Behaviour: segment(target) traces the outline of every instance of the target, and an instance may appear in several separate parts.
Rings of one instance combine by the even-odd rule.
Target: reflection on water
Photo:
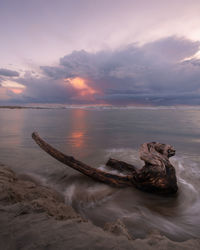
[[[96,224],[103,227],[105,222],[121,218],[128,228],[133,237],[143,237],[153,229],[157,229],[167,236],[174,240],[182,240],[200,236],[200,166],[199,145],[200,139],[199,124],[200,110],[149,110],[136,110],[108,110],[58,109],[56,110],[0,110],[0,161],[9,165],[18,172],[32,173],[44,183],[46,182],[54,186],[64,194],[66,202],[70,204],[85,217],[90,219]],[[171,159],[177,173],[179,188],[179,192],[177,196],[167,198],[144,193],[133,188],[115,189],[103,184],[94,181],[66,167],[42,151],[31,139],[32,131],[38,131],[43,138],[63,152],[96,167],[100,167],[111,157],[129,162],[139,167],[143,164],[138,157],[138,149],[141,144],[148,141],[156,141],[173,145],[176,149],[177,155]]]
[[[83,147],[84,145],[84,136],[83,132],[73,132],[71,135],[71,136],[74,141],[73,145],[76,147]]]
[[[16,146],[16,147],[22,144],[23,133],[24,117],[24,112],[21,110],[17,110],[10,115],[7,114],[6,110],[2,110],[0,114],[0,128],[1,142],[0,146],[5,145],[12,147]]]
[[[71,133],[69,136],[70,140],[74,147],[81,148],[85,147],[84,146],[84,142],[85,136],[84,132],[87,131],[87,124],[85,120],[85,111],[80,109],[75,109],[72,116],[72,122]]]

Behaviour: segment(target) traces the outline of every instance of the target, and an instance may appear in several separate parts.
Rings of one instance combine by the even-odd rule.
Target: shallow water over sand
[[[144,109],[80,109],[12,110],[0,110],[0,161],[10,166],[18,172],[29,173],[42,182],[52,185],[64,194],[66,203],[70,204],[83,216],[91,220],[96,224],[103,227],[106,222],[115,220],[119,218],[125,223],[132,237],[143,237],[153,229],[157,229],[171,239],[180,241],[191,238],[200,236],[200,198],[199,194],[200,164],[199,146],[200,142],[200,109]],[[109,157],[120,159],[141,167],[143,163],[139,160],[137,150],[142,142],[155,141],[172,144],[177,149],[177,154],[171,160],[176,169],[178,179],[179,193],[173,197],[164,197],[144,193],[132,188],[116,189],[94,181],[66,167],[41,151],[31,138],[31,133],[36,130],[50,143],[62,151],[98,168],[104,168],[104,164]]]

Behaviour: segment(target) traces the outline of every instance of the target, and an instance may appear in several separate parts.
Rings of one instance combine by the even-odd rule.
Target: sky
[[[0,0],[0,32],[1,36],[0,45],[0,105],[8,105],[36,103],[84,104],[127,105],[200,105],[200,0],[170,0],[166,1],[156,0]]]

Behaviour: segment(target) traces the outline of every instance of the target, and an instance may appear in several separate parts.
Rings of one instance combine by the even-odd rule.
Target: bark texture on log
[[[94,179],[108,184],[117,187],[133,186],[143,191],[162,194],[171,194],[176,193],[178,189],[175,169],[169,161],[169,157],[175,155],[175,150],[172,146],[155,142],[147,143],[142,144],[139,150],[140,159],[144,161],[145,165],[140,170],[136,170],[134,166],[125,162],[113,159],[109,159],[106,165],[110,167],[118,170],[125,173],[127,176],[122,176],[108,173],[92,167],[81,162],[75,159],[74,157],[66,155],[54,148],[43,140],[35,131],[32,136],[36,143],[45,151],[53,157],[72,168],[77,170],[90,177]]]
[[[120,187],[131,186],[131,182],[132,176],[124,176],[114,175],[89,166],[75,159],[74,157],[66,155],[54,148],[43,140],[38,134],[39,133],[33,132],[32,137],[39,146],[45,151],[53,157],[59,161],[72,168],[77,170],[90,177],[97,180],[111,185],[116,187]]]

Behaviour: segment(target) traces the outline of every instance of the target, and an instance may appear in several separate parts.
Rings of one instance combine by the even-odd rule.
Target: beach
[[[144,246],[144,249],[186,249],[198,249],[200,233],[199,222],[199,167],[200,159],[198,153],[199,110],[192,107],[188,108],[153,108],[97,107],[42,109],[1,109],[0,121],[2,125],[0,129],[0,162],[15,172],[2,171],[1,188],[1,242],[4,242],[5,249],[66,249],[66,247],[73,249],[140,249]],[[106,170],[105,163],[110,157],[126,161],[140,168],[143,164],[138,155],[138,148],[142,143],[150,141],[158,141],[164,143],[169,143],[175,147],[176,155],[170,159],[176,170],[178,181],[179,191],[176,196],[164,197],[142,192],[131,187],[122,189],[114,188],[102,183],[97,182],[71,169],[47,155],[35,143],[31,137],[32,131],[38,131],[46,141],[63,152],[101,170]],[[19,186],[10,181],[6,184],[7,173],[14,182],[20,182]],[[10,189],[14,198],[10,199],[8,193]]]
[[[42,185],[28,176],[18,176],[9,168],[1,164],[0,169],[0,216],[1,232],[0,234],[1,248],[10,250],[21,249],[110,249],[164,249],[199,249],[200,245],[200,240],[189,240],[182,242],[174,242],[159,234],[159,232],[153,232],[144,239],[135,239],[130,236],[128,231],[124,224],[119,219],[114,223],[105,225],[104,229],[98,227],[83,218],[73,210],[73,208],[64,204],[62,196],[51,188]]]

